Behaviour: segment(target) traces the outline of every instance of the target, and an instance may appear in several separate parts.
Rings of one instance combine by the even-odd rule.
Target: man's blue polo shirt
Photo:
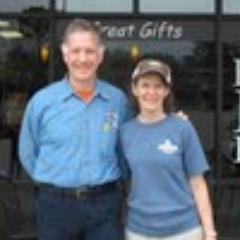
[[[97,185],[120,178],[120,174],[116,152],[116,144],[119,125],[126,118],[127,100],[123,92],[117,88],[101,80],[96,81],[94,96],[90,103],[83,102],[74,92],[66,78],[62,80],[54,83],[36,93],[28,103],[24,117],[20,134],[19,149],[20,159],[24,167],[29,174],[35,181],[43,183],[49,183],[57,186],[66,187],[77,187],[89,185]]]

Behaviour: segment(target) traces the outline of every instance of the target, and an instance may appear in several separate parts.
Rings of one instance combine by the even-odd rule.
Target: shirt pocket
[[[100,137],[99,142],[100,140],[100,146],[101,154],[105,156],[103,157],[113,157],[116,153],[116,146],[118,130],[119,123],[119,119],[118,114],[116,111],[109,109],[104,113],[100,123]]]

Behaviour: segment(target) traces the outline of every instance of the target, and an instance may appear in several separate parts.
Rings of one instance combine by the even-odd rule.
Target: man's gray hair
[[[104,45],[101,31],[100,29],[94,22],[83,19],[75,19],[71,21],[67,27],[63,35],[63,44],[66,43],[67,40],[70,34],[80,31],[93,32],[91,33],[95,34],[98,39],[100,44]]]

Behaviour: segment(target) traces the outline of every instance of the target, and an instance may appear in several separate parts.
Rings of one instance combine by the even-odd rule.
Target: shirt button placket
[[[86,177],[89,180],[87,181],[91,181],[91,177],[90,160],[90,136],[91,132],[90,125],[90,120],[88,114],[86,114],[85,123],[85,130],[84,128],[85,136],[85,140],[84,144],[85,150],[84,162]]]

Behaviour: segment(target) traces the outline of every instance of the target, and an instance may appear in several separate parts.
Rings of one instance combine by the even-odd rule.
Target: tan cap
[[[161,75],[164,79],[167,85],[171,85],[171,70],[169,66],[165,63],[159,60],[149,59],[144,59],[139,62],[135,68],[132,75],[132,80],[134,81],[141,76],[142,76],[149,73],[156,73]]]

